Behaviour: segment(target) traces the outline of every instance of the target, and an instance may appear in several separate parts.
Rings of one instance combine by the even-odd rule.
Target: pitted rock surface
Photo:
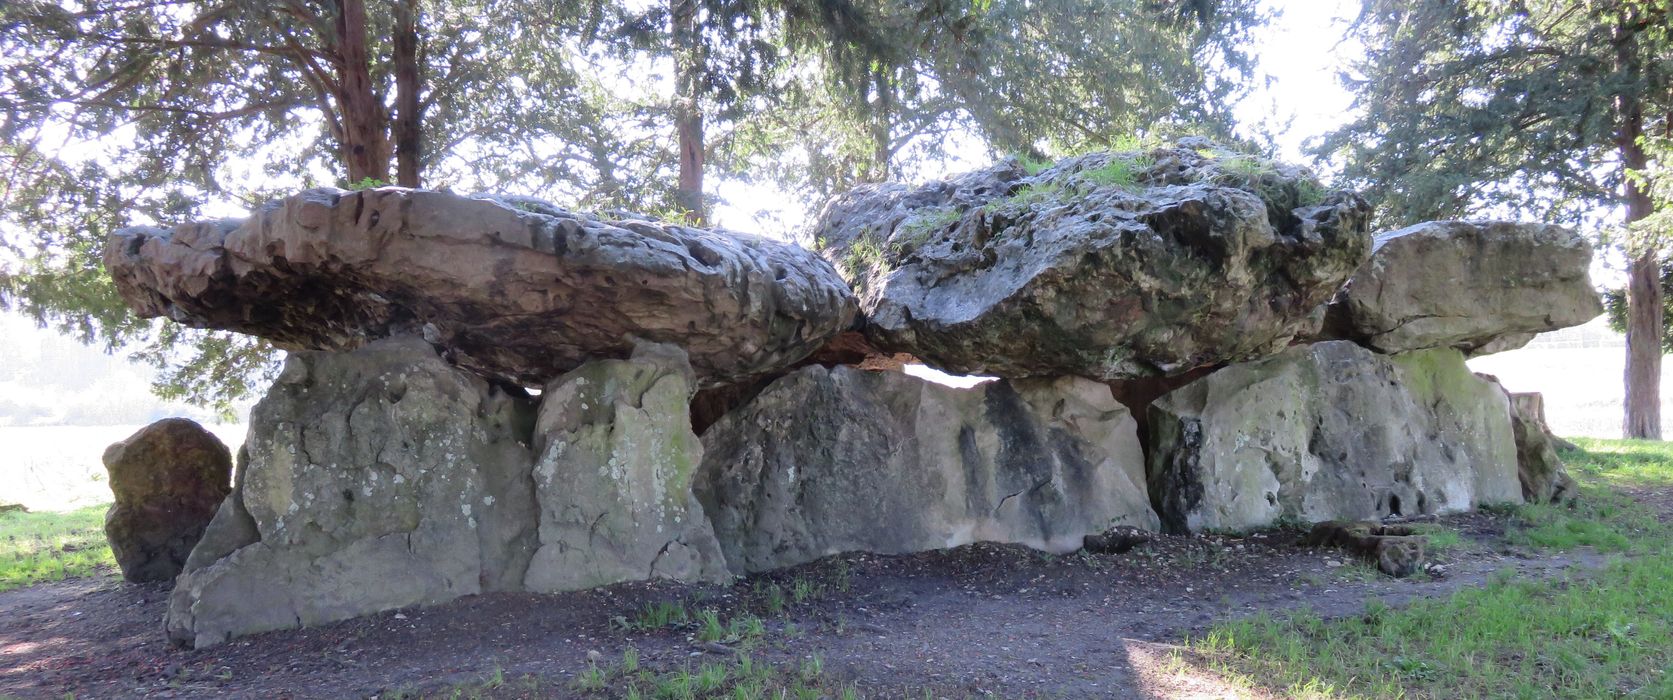
[[[681,346],[704,386],[729,383],[789,366],[853,324],[857,306],[849,290],[828,263],[795,246],[743,234],[635,220],[605,220],[525,198],[466,197],[442,192],[384,188],[364,191],[312,190],[259,207],[249,219],[199,222],[166,229],[142,227],[119,230],[108,241],[104,262],[124,300],[144,317],[164,317],[195,327],[227,329],[262,336],[287,349],[349,350],[377,338],[406,333],[421,335],[447,349],[451,360],[461,367],[528,386],[539,386],[591,359],[627,358],[638,340]]]
[[[1456,349],[1433,349],[1388,357],[1343,340],[1294,347],[1268,359],[1229,366],[1165,395],[1151,405],[1148,418],[1150,487],[1164,523],[1175,531],[1246,530],[1274,525],[1280,521],[1374,520],[1392,516],[1464,512],[1485,504],[1523,503],[1509,399],[1497,385],[1473,375]]]
[[[1209,148],[1177,147],[1142,153],[1101,153],[1066,159],[1034,174],[1016,161],[918,187],[895,184],[865,186],[831,200],[805,237],[853,283],[868,317],[867,334],[881,350],[908,353],[948,372],[1016,377],[1076,375],[1106,380],[1175,375],[1203,365],[1260,358],[1280,351],[1295,337],[1315,332],[1319,318],[1312,314],[1369,255],[1368,205],[1352,192],[1325,192],[1308,171]]]

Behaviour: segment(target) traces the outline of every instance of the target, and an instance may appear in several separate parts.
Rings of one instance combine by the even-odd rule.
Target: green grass
[[[1442,553],[1454,550],[1463,546],[1463,538],[1456,530],[1442,525],[1430,523],[1416,523],[1411,526],[1414,532],[1427,538],[1426,549],[1430,554]]]
[[[1327,621],[1314,614],[1268,615],[1222,624],[1190,643],[1178,661],[1221,676],[1227,683],[1292,697],[1369,698],[1586,698],[1619,697],[1673,698],[1673,527],[1656,519],[1654,509],[1629,497],[1636,491],[1673,485],[1673,444],[1583,440],[1585,451],[1564,455],[1581,487],[1581,501],[1572,505],[1533,505],[1514,509],[1513,542],[1554,551],[1586,546],[1621,554],[1597,572],[1579,572],[1556,580],[1526,580],[1509,570],[1480,587],[1392,611],[1373,601],[1362,616]],[[1431,529],[1431,544],[1445,536]]]
[[[0,591],[51,581],[90,576],[116,571],[115,563],[103,531],[104,514],[109,506],[98,505],[67,512],[9,513],[0,516]]]
[[[860,694],[856,686],[835,681],[827,676],[822,660],[816,655],[803,660],[798,664],[778,666],[758,661],[746,653],[741,653],[726,661],[699,663],[664,672],[641,667],[636,650],[628,649],[620,663],[604,666],[592,665],[574,682],[573,689],[588,698],[612,698],[672,700],[695,700],[699,698],[774,699],[780,698],[813,700],[828,698],[859,698]]]
[[[960,211],[951,207],[938,207],[917,211],[899,224],[889,244],[890,252],[899,255],[909,254],[922,246],[934,234],[945,230],[958,223],[961,217]]]
[[[887,277],[892,269],[875,234],[868,230],[854,240],[838,264],[839,271],[856,292],[864,292],[872,276]]]
[[[1146,155],[1113,156],[1104,166],[1082,172],[1080,176],[1097,186],[1110,186],[1128,189],[1136,187],[1139,175],[1155,166],[1154,159]]]

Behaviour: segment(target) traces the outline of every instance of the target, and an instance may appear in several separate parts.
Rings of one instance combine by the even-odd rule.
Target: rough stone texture
[[[1508,392],[1511,400],[1514,412],[1525,420],[1532,421],[1539,426],[1540,430],[1557,450],[1576,450],[1580,449],[1577,445],[1557,435],[1552,431],[1546,418],[1542,393],[1536,392]],[[1485,378],[1490,378],[1491,375],[1480,374]],[[1496,382],[1497,378],[1491,378]]]
[[[855,299],[833,269],[818,257],[795,246],[746,235],[634,220],[604,220],[529,199],[470,198],[439,192],[386,188],[356,192],[312,190],[262,206],[247,220],[202,221],[168,230],[148,227],[121,229],[106,243],[105,264],[123,298],[143,317],[165,317],[192,326],[235,330],[268,338],[286,349],[348,350],[378,337],[416,333],[447,349],[451,360],[477,372],[535,387],[592,359],[627,358],[637,339],[681,345],[703,384],[722,384],[790,366],[854,323]]]
[[[1372,522],[1327,521],[1315,525],[1303,540],[1302,545],[1341,548],[1374,564],[1384,573],[1397,578],[1409,576],[1421,570],[1426,562],[1427,538],[1408,526],[1387,526]]]
[[[1374,255],[1347,282],[1329,305],[1324,337],[1354,340],[1379,351],[1393,353],[1425,348],[1454,347],[1476,356],[1525,346],[1535,333],[1583,324],[1602,313],[1601,302],[1588,277],[1592,246],[1572,229],[1549,224],[1488,221],[1434,221],[1376,235]]]
[[[1273,358],[1230,366],[1154,401],[1149,414],[1149,484],[1164,523],[1172,530],[1252,529],[1288,519],[1307,521],[1379,519],[1386,516],[1457,512],[1488,504],[1521,502],[1516,450],[1506,395],[1496,386],[1474,376],[1457,350],[1437,349],[1388,357],[1341,340],[1292,348]]]
[[[211,433],[189,419],[173,418],[152,423],[128,438],[107,448],[102,457],[115,501],[106,514],[105,531],[114,556],[126,580],[137,582],[172,580],[181,570],[231,487],[232,461],[229,449]]]
[[[1513,393],[1506,391],[1510,403],[1512,425],[1517,451],[1520,484],[1524,500],[1537,503],[1561,502],[1577,495],[1578,487],[1567,472],[1566,468],[1557,451],[1558,440],[1551,436],[1545,423],[1542,395],[1536,392]],[[1497,380],[1487,375],[1478,375],[1496,384]]]
[[[411,337],[376,342],[354,353],[292,354],[276,384],[251,413],[246,466],[238,489],[222,509],[193,562],[195,569],[178,579],[167,618],[168,635],[178,643],[197,646],[222,642],[236,635],[322,623],[398,607],[439,602],[487,590],[514,589],[520,585],[534,546],[536,514],[527,438],[534,416],[532,401],[507,394],[441,360],[429,345]]]
[[[1017,377],[1075,375],[1108,380],[1171,375],[1204,365],[1269,356],[1317,326],[1313,313],[1369,255],[1368,205],[1350,192],[1325,193],[1307,171],[1193,146],[1134,153],[1102,153],[1067,159],[1032,176],[1016,161],[920,187],[891,184],[861,187],[829,202],[806,237],[853,282],[869,320],[865,331],[879,349],[904,352],[949,372]]]
[[[535,488],[540,502],[539,544],[525,578],[526,589],[541,592],[571,590],[635,579],[722,580],[729,575],[708,519],[692,494],[692,481],[704,451],[692,428],[687,409],[694,385],[684,354],[670,346],[643,347],[631,360],[593,361],[555,380],[544,389],[536,432]]]
[[[947,387],[899,373],[809,366],[779,380],[703,433],[705,454],[696,488],[732,571],[746,573],[788,566],[844,551],[899,553],[951,547],[975,541],[1010,542],[1055,552],[1076,551],[1085,536],[1120,524],[1155,530],[1158,524],[1144,489],[1141,451],[1132,419],[1104,385],[1080,378],[988,382],[966,390]]]

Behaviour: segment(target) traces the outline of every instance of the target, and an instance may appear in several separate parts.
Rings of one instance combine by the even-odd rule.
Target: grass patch
[[[890,252],[900,255],[905,255],[921,247],[934,234],[957,224],[961,218],[958,210],[951,207],[938,207],[915,212],[897,226],[889,244]]]
[[[839,271],[857,294],[863,292],[873,276],[886,277],[892,270],[884,254],[884,250],[875,233],[867,231],[854,240],[838,263]]]
[[[1426,537],[1427,541],[1426,548],[1431,553],[1442,553],[1454,550],[1462,546],[1464,542],[1461,534],[1451,528],[1442,525],[1431,523],[1415,523],[1410,526],[1415,533]]]
[[[1111,186],[1131,190],[1137,186],[1138,176],[1154,166],[1154,160],[1148,155],[1126,155],[1113,157],[1103,166],[1082,172],[1081,177],[1096,186]]]
[[[799,665],[777,666],[757,661],[747,653],[740,653],[727,662],[709,662],[686,666],[672,671],[660,672],[641,667],[635,651],[629,649],[620,663],[604,666],[592,665],[574,683],[574,689],[587,698],[608,698],[674,700],[693,700],[697,698],[786,698],[794,699],[857,698],[861,695],[855,686],[838,682],[827,677],[822,661],[817,655],[804,660]]]
[[[1053,165],[1052,159],[1036,159],[1026,154],[1018,154],[1016,157],[1019,163],[1022,167],[1026,175],[1031,176],[1037,175]]]
[[[1597,572],[1558,580],[1520,580],[1513,574],[1494,577],[1484,588],[1465,590],[1449,598],[1420,601],[1397,611],[1374,604],[1361,617],[1327,620],[1308,612],[1283,616],[1263,615],[1217,626],[1182,655],[1191,665],[1213,671],[1230,683],[1291,697],[1404,698],[1504,697],[1530,698],[1673,697],[1673,570],[1673,528],[1656,520],[1653,509],[1628,497],[1630,489],[1668,484],[1673,478],[1673,444],[1585,441],[1585,451],[1564,455],[1581,487],[1581,500],[1573,505],[1533,505],[1513,510],[1517,523],[1511,536],[1531,546],[1560,549],[1582,546],[1629,553]],[[1446,535],[1431,530],[1431,546]]]
[[[1021,187],[1014,193],[1007,197],[989,202],[983,208],[986,213],[992,214],[1005,210],[1025,210],[1037,204],[1046,203],[1064,198],[1066,193],[1073,195],[1073,191],[1056,181],[1031,184]]]
[[[98,505],[67,512],[7,513],[0,516],[0,592],[44,582],[91,576],[116,571],[116,565],[103,530],[104,515],[109,505]]]

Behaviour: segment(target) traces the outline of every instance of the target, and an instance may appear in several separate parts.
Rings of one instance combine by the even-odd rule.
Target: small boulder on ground
[[[1307,170],[1197,145],[1140,152],[1087,154],[1038,169],[1013,160],[951,179],[921,185],[885,184],[860,187],[828,203],[806,236],[855,288],[867,317],[866,335],[881,351],[909,354],[948,372],[1016,378],[1074,375],[1103,380],[1175,375],[1205,365],[1254,359],[1279,352],[1296,337],[1316,332],[1316,310],[1369,255],[1368,204],[1350,191],[1326,191]]]
[[[1349,279],[1327,308],[1323,337],[1353,340],[1380,352],[1391,353],[1448,346],[1476,355],[1514,349],[1527,343],[1538,333],[1582,324],[1603,313],[1600,300],[1589,279],[1592,246],[1574,230],[1550,224],[1495,221],[1432,221],[1376,235],[1374,254]]]
[[[115,501],[106,514],[105,529],[112,551],[125,579],[134,582],[169,581],[180,573],[192,550],[231,489],[232,457],[226,445],[196,422],[178,417],[156,422],[108,448],[102,455]]]
[[[1316,524],[1300,543],[1306,546],[1341,548],[1374,564],[1384,573],[1397,578],[1409,576],[1421,570],[1426,560],[1427,538],[1407,526],[1387,526],[1372,522],[1327,521]]]

